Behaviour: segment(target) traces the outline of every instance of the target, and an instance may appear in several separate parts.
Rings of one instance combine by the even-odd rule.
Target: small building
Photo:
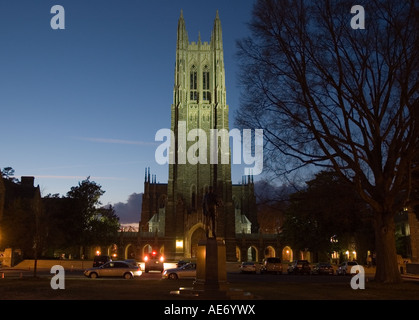
[[[41,233],[39,229],[42,212],[42,200],[39,186],[34,187],[34,177],[22,177],[20,183],[0,177],[0,252],[5,252],[8,254],[3,254],[3,265],[12,266],[20,260],[26,257],[32,257],[36,254],[34,248],[40,248],[42,239]]]

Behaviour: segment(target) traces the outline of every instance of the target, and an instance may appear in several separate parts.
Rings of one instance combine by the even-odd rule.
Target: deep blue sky
[[[30,175],[36,177],[35,183],[40,185],[43,195],[58,193],[63,195],[88,176],[101,185],[106,192],[102,199],[103,204],[125,202],[131,194],[143,192],[144,170],[149,166],[159,182],[167,182],[168,168],[155,163],[154,152],[159,143],[153,141],[157,130],[170,127],[170,108],[172,101],[177,23],[182,8],[190,41],[196,41],[200,30],[202,41],[209,41],[215,15],[218,8],[223,30],[224,50],[226,70],[227,101],[230,107],[230,129],[234,124],[234,112],[239,106],[236,54],[236,41],[249,33],[246,24],[250,19],[253,1],[180,1],[172,0],[158,1],[38,0],[0,0],[0,169],[11,165],[15,170],[15,176]],[[51,30],[51,7],[56,4],[62,5],[65,10],[65,30]],[[240,181],[242,169],[233,167],[233,183]]]

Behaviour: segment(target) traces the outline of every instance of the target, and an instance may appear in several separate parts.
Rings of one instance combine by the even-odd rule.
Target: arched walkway
[[[152,252],[152,246],[149,244],[147,244],[143,246],[141,254],[141,259],[143,259],[145,255]]]
[[[134,259],[135,255],[134,248],[132,244],[128,244],[125,248],[124,253],[124,259]]]
[[[282,251],[282,261],[292,261],[293,259],[293,253],[292,249],[288,246],[285,246]]]
[[[265,249],[264,256],[266,258],[271,257],[275,257],[276,255],[275,249],[271,246],[267,246]]]
[[[247,261],[259,261],[258,252],[257,248],[254,246],[250,246],[247,251]]]
[[[237,261],[241,261],[241,251],[239,247],[237,245],[236,248],[236,255]]]
[[[196,256],[198,243],[201,239],[205,239],[205,231],[204,225],[202,222],[198,222],[193,226],[185,233],[185,237],[184,242],[185,240],[184,251],[184,256],[187,258],[195,258]]]
[[[191,258],[195,258],[197,257],[198,245],[199,241],[206,238],[205,232],[204,229],[200,228],[199,228],[195,230],[191,237]]]

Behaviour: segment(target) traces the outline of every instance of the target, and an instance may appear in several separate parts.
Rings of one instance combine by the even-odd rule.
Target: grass
[[[254,285],[250,289],[253,294],[260,297],[265,300],[415,300],[419,299],[419,283],[407,282],[399,284],[387,284],[372,282],[368,282],[364,290],[353,290],[349,284],[341,283],[267,283],[262,286]],[[245,286],[241,286],[241,289],[245,289]]]
[[[170,294],[171,291],[177,290],[181,287],[192,287],[192,280],[171,281],[167,280],[136,280],[108,279],[104,280],[100,279],[91,280],[87,279],[66,279],[64,290],[53,290],[50,286],[50,278],[46,277],[37,278],[29,277],[18,279],[0,279],[0,299],[5,300],[173,300],[192,299],[188,296],[179,296]],[[384,284],[371,281],[366,284],[365,290],[353,290],[348,283],[286,283],[282,282],[260,283],[256,282],[248,283],[231,283],[230,287],[252,293],[255,299],[270,300],[415,300],[419,299],[419,282],[404,282],[400,284]]]

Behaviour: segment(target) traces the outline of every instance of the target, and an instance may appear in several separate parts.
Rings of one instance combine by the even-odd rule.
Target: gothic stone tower
[[[218,152],[218,161],[210,161],[210,129],[220,130],[225,129],[228,133],[228,106],[226,102],[225,76],[223,50],[221,22],[217,11],[210,42],[201,42],[200,35],[197,42],[189,42],[182,11],[178,23],[173,103],[171,107],[171,129],[174,134],[174,141],[171,146],[171,154],[174,163],[169,165],[169,174],[165,230],[167,236],[183,240],[184,248],[175,248],[176,255],[183,256],[195,255],[190,250],[191,242],[203,236],[203,224],[202,199],[209,186],[213,187],[223,205],[218,208],[218,215],[217,234],[225,240],[228,256],[235,257],[235,244],[234,209],[232,203],[231,163],[221,162],[222,152]],[[199,132],[205,132],[205,136],[196,136],[192,142],[186,136],[195,129],[203,129]],[[193,149],[204,140],[206,149],[201,147]],[[196,163],[191,163],[190,152],[196,157]],[[228,147],[226,156],[230,159],[230,151]]]
[[[217,236],[225,241],[228,261],[236,261],[236,218],[238,207],[244,214],[248,214],[241,206],[241,197],[245,195],[237,189],[233,198],[231,175],[230,150],[228,142],[218,137],[218,147],[211,149],[210,130],[217,133],[229,131],[228,114],[228,106],[226,100],[225,75],[221,23],[217,11],[210,42],[202,42],[199,35],[198,42],[189,42],[182,11],[178,22],[173,101],[171,108],[171,129],[173,133],[170,150],[169,179],[167,184],[157,183],[155,177],[146,169],[138,245],[140,250],[139,255],[151,246],[156,250],[163,251],[167,259],[195,258],[198,241],[205,237],[202,201],[207,190],[212,186],[222,205],[218,208],[217,227]],[[211,156],[210,150],[219,150],[215,158]]]

